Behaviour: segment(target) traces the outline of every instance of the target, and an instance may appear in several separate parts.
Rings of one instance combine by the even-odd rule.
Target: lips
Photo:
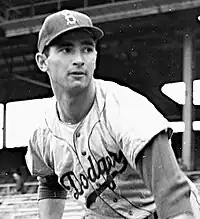
[[[85,75],[85,72],[81,71],[74,71],[69,74],[71,75]]]

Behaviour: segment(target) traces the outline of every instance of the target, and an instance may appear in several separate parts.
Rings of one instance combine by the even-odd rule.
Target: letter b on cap
[[[72,25],[76,24],[77,21],[73,14],[73,13],[67,11],[63,11],[62,14],[67,22],[67,25]]]

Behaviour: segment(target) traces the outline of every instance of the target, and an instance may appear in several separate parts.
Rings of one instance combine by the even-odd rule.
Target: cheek
[[[89,62],[90,68],[94,70],[96,67],[96,56],[94,57],[92,57]]]
[[[61,64],[62,63],[58,60],[49,60],[48,65],[50,70],[53,70],[58,68]]]
[[[63,60],[61,59],[56,58],[58,59],[53,59],[49,60],[48,65],[48,69],[49,71],[52,75],[57,74],[61,71],[63,71],[64,68],[66,68],[67,64],[66,60],[65,62],[61,61]]]
[[[60,76],[59,72],[61,72],[61,64],[59,60],[50,59],[49,61],[48,59],[48,66],[47,64],[48,70],[47,72],[51,80],[56,81],[58,80]]]

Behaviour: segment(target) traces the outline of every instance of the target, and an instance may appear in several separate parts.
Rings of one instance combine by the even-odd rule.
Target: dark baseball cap
[[[98,40],[102,38],[104,34],[102,30],[99,28],[95,26],[93,26],[93,24],[89,16],[80,12],[69,10],[63,10],[58,12],[57,12],[46,17],[41,28],[39,33],[38,44],[38,48],[39,52],[43,52],[44,48],[50,44],[50,42],[62,34],[68,31],[71,31],[77,29],[84,29],[88,31],[89,31],[95,40]]]

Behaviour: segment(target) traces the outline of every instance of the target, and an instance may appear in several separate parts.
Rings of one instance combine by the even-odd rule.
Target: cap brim
[[[55,39],[65,33],[73,31],[73,30],[84,29],[90,32],[93,37],[95,40],[99,40],[104,36],[104,32],[99,28],[94,26],[91,27],[87,26],[73,26],[75,27],[68,28],[59,32],[52,38],[47,42],[45,46],[47,46]]]

